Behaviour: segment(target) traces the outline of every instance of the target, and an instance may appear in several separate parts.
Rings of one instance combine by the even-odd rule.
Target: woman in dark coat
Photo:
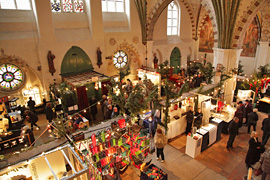
[[[258,133],[256,131],[252,131],[251,135],[251,139],[249,141],[249,147],[246,157],[245,161],[247,168],[249,168],[257,162],[258,162],[260,158],[261,148],[261,144],[258,140]]]

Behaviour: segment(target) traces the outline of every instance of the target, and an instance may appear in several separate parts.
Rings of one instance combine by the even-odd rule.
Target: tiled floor
[[[202,164],[208,168],[221,175],[227,179],[236,180],[242,180],[245,175],[247,175],[247,169],[245,165],[245,160],[246,154],[248,150],[248,142],[250,138],[249,134],[247,134],[247,127],[243,126],[244,127],[240,128],[239,134],[236,138],[234,142],[234,148],[229,152],[226,148],[227,141],[229,136],[222,133],[222,138],[204,151],[198,156],[194,160]],[[183,135],[171,142],[170,145],[171,145],[182,153],[186,152],[185,151],[185,146],[182,145],[184,144],[187,136]],[[257,130],[259,134],[259,141],[261,141],[262,133],[261,129],[262,119],[266,118],[266,114],[258,112],[259,118],[257,125]],[[252,176],[256,179],[260,179],[260,177]],[[267,148],[270,144],[268,141]]]

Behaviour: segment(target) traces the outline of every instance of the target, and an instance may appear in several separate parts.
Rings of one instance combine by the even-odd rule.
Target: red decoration
[[[249,89],[251,89],[252,86],[253,88],[253,86],[250,82],[249,87],[250,85]]]
[[[95,134],[92,134],[91,139],[92,139],[92,143],[95,148],[96,145],[96,138]]]
[[[118,122],[120,128],[122,128],[126,127],[125,119],[119,119]]]

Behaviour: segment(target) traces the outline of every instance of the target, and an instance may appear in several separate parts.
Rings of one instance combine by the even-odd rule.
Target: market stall
[[[106,128],[99,130],[99,132],[92,134],[89,138],[78,141],[76,141],[76,147],[80,156],[88,165],[91,173],[90,177],[98,176],[100,178],[107,175],[110,168],[112,168],[116,166],[119,171],[123,170],[130,164],[139,169],[142,163],[144,158],[148,155],[149,149],[149,145],[150,141],[148,133],[148,129],[144,130],[130,121],[126,123],[125,119],[119,119],[117,124],[112,123],[112,128]]]
[[[168,139],[170,139],[182,134],[183,133],[185,132],[186,126],[187,125],[186,116],[184,113],[187,112],[190,107],[193,107],[194,109],[195,103],[195,98],[197,99],[197,97],[193,97],[195,96],[191,95],[187,97],[184,97],[186,98],[181,97],[175,100],[171,101],[171,104],[169,112],[170,119],[170,123],[168,123],[168,130],[167,135]]]
[[[4,152],[2,151],[9,149],[18,145],[24,144],[24,143],[23,139],[22,141],[20,136],[21,132],[21,127],[23,123],[23,121],[21,118],[20,111],[16,111],[9,114],[4,116],[6,117],[1,116],[0,123],[0,151]]]
[[[31,158],[26,161],[18,163],[19,164],[12,165],[1,170],[0,175],[0,179],[11,180],[25,179],[40,180],[40,179],[44,180],[63,179],[67,180],[76,178],[78,180],[88,180],[89,178],[88,168],[79,157],[70,145],[66,145],[55,149],[48,152],[43,153],[38,156]]]
[[[98,100],[102,99],[102,95],[106,95],[108,94],[107,85],[111,83],[109,77],[94,71],[90,71],[92,72],[79,73],[74,75],[71,75],[63,76],[63,80],[73,87],[76,90],[78,98],[79,108],[80,110],[85,108],[89,106],[88,104],[88,100],[93,96]]]

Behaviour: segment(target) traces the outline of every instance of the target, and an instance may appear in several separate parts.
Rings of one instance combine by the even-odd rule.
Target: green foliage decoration
[[[109,96],[112,100],[112,104],[115,105],[116,105],[120,108],[119,110],[119,114],[122,115],[124,114],[124,110],[126,101],[126,94],[125,89],[122,88],[123,83],[123,79],[130,74],[130,70],[128,66],[128,68],[124,70],[122,70],[118,73],[119,75],[119,81],[115,81],[114,78],[111,78],[111,81],[110,81],[112,85],[108,85]]]
[[[137,84],[133,89],[129,96],[125,105],[125,108],[127,108],[131,114],[132,117],[135,117],[136,115],[141,113],[148,108],[148,102],[144,92],[145,90],[144,86],[139,84]]]
[[[72,104],[73,105],[78,103],[77,97],[75,92],[71,86],[65,82],[64,82],[60,84],[60,92],[62,103],[62,107],[63,105],[64,112],[68,112],[68,106],[70,106],[70,101]]]
[[[238,70],[237,71],[237,75],[242,76],[244,76],[243,64],[242,66],[241,61],[239,61]]]
[[[207,84],[211,84],[212,82],[212,78],[213,78],[215,74],[214,69],[212,65],[213,64],[209,62],[205,65],[202,65],[202,63],[199,67],[201,72],[204,76],[206,79]]]

